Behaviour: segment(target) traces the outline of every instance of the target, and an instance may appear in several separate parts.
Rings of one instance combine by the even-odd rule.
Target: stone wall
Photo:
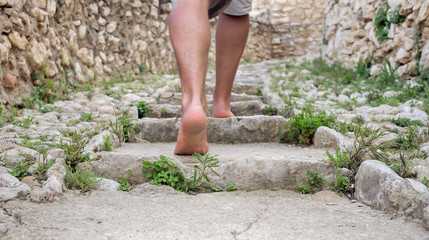
[[[159,0],[106,0],[102,1],[86,0],[0,0],[0,104],[11,102],[19,103],[20,95],[28,95],[34,83],[34,76],[46,73],[53,80],[63,79],[69,75],[72,82],[84,82],[97,76],[111,75],[140,67],[154,71],[173,71],[176,67],[175,60],[168,34],[168,17],[172,4],[159,4]],[[319,51],[322,33],[321,28],[323,24],[322,11],[325,1],[283,0],[255,0],[252,14],[249,38],[243,58],[255,61],[301,55]],[[211,47],[210,58],[214,59],[214,47]],[[212,21],[213,33],[216,20]]]
[[[270,20],[273,28],[271,43],[272,43],[272,58],[280,58],[294,56],[299,56],[318,53],[321,51],[321,46],[323,35],[325,17],[324,12],[327,4],[327,0],[270,0],[271,12]]]
[[[326,44],[323,49],[323,54],[324,58],[330,61],[340,61],[350,68],[360,59],[388,59],[392,63],[398,63],[401,65],[396,73],[399,75],[412,74],[418,63],[419,58],[417,54],[419,46],[421,47],[421,66],[429,67],[429,0],[339,0],[337,5],[334,0],[330,0],[326,12],[326,30],[325,34]],[[374,21],[379,11],[385,8],[385,4],[389,4],[390,8],[387,13],[387,21],[390,23],[402,18],[398,23],[386,24],[385,40],[380,43]]]
[[[143,66],[154,71],[169,70],[173,68],[174,57],[168,37],[167,21],[170,5],[166,4],[158,7],[158,0],[141,1],[137,0],[127,0],[123,1],[115,0],[95,1],[73,0],[0,0],[0,79],[2,83],[0,89],[0,104],[12,101],[17,94],[28,93],[32,86],[31,75],[34,73],[41,74],[43,65],[48,76],[52,79],[64,78],[69,71],[73,73],[72,81],[84,82],[95,75],[110,75],[116,72],[123,72],[133,67]]]

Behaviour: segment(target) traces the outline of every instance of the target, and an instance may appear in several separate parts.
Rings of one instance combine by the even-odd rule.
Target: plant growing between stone
[[[400,161],[399,163],[395,163],[391,165],[391,169],[397,173],[400,176],[404,178],[415,178],[417,175],[411,168],[409,159],[406,159],[406,157],[404,153],[402,151],[400,154]]]
[[[273,116],[278,114],[278,109],[274,107],[271,105],[267,106],[263,108],[264,115],[269,116]]]
[[[67,131],[63,133],[72,139],[69,143],[64,143],[63,146],[63,150],[64,148],[66,154],[65,161],[67,165],[68,166],[69,166],[72,172],[75,172],[76,168],[76,167],[79,163],[89,161],[89,154],[83,152],[86,145],[89,141],[90,140],[77,131]]]
[[[115,135],[117,135],[120,140],[120,141],[127,142],[129,141],[133,130],[135,132],[137,127],[132,125],[131,122],[132,121],[128,116],[128,110],[122,112],[121,116],[116,118],[115,122],[110,121],[109,125],[112,131]]]
[[[112,151],[113,149],[113,141],[110,137],[110,135],[106,135],[105,137],[104,135],[104,141],[103,146],[105,151]]]
[[[390,7],[389,5],[386,1],[386,3],[382,5],[376,14],[374,21],[374,24],[376,28],[376,34],[380,43],[382,43],[386,40],[388,39],[388,34],[390,29],[390,25],[393,24],[397,24],[401,23],[405,21],[405,18],[400,15],[399,13],[402,6],[400,3],[389,17],[388,18],[388,14]]]
[[[129,179],[125,177],[121,177],[117,179],[120,184],[120,186],[118,186],[117,190],[120,191],[124,191],[128,192],[133,189],[133,187]],[[129,170],[128,168],[127,175],[130,176],[132,172],[130,169]]]
[[[153,111],[149,106],[149,104],[143,101],[141,101],[137,104],[138,114],[138,118],[143,118],[148,117],[148,114]]]
[[[33,161],[26,161],[22,162],[16,163],[15,167],[10,171],[8,171],[8,173],[17,178],[21,180],[23,178],[30,175],[29,168],[29,167],[36,162]]]
[[[299,191],[304,194],[311,194],[321,190],[326,183],[326,181],[324,177],[320,172],[320,170],[314,171],[308,170],[306,175],[307,179],[307,183],[302,184],[298,186],[298,191]]]
[[[336,192],[341,196],[343,196],[350,191],[350,182],[348,177],[343,175],[340,169],[346,166],[347,162],[349,161],[348,157],[347,152],[340,152],[338,146],[336,149],[335,156],[334,156],[328,151],[326,151],[326,153],[329,158],[334,164],[335,180],[333,184],[334,186],[330,189]]]
[[[70,168],[67,168],[66,173],[65,177],[64,175],[64,180],[66,184],[69,189],[75,189],[80,190],[84,192],[86,192],[97,188],[101,182],[101,180],[96,177],[91,171],[78,169],[73,172]]]
[[[34,171],[33,173],[36,177],[36,179],[40,181],[45,180],[46,180],[46,173],[50,167],[55,163],[54,159],[51,159],[49,162],[47,159],[47,154],[45,154],[41,157],[43,158],[41,162],[39,162],[37,167]]]
[[[301,113],[292,116],[288,122],[283,126],[282,130],[279,131],[278,135],[281,141],[286,142],[297,142],[300,146],[310,145],[315,132],[320,126],[324,126],[328,127],[333,128],[338,131],[343,133],[348,132],[353,128],[353,124],[342,123],[335,120],[335,116],[331,114],[329,115],[324,111],[314,114],[311,110],[307,110],[312,107],[307,106],[307,109],[304,109]]]
[[[203,155],[197,154],[192,155],[198,160],[200,165],[194,165],[194,174],[187,179],[181,169],[174,164],[171,160],[164,156],[160,156],[160,160],[152,163],[148,161],[143,163],[142,171],[145,175],[146,178],[151,179],[150,183],[160,186],[161,184],[170,186],[176,189],[176,190],[186,192],[186,193],[193,192],[201,188],[211,189],[215,191],[221,190],[220,186],[212,185],[206,173],[207,170],[218,166],[219,161],[217,160],[216,156],[210,156],[207,154]],[[229,189],[234,189],[233,185],[230,185]],[[207,183],[201,183],[203,179]]]

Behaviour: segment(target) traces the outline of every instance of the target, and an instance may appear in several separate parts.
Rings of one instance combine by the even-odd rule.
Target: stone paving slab
[[[213,143],[244,143],[267,142],[280,142],[277,134],[287,121],[286,119],[280,116],[261,116],[247,116],[231,118],[225,118],[221,119],[217,118],[207,118],[208,127],[207,128],[207,141]],[[132,123],[139,127],[138,136],[142,139],[152,142],[174,142],[177,140],[177,136],[180,126],[180,118],[168,118],[164,119],[146,118],[136,120]]]
[[[213,183],[224,187],[229,183],[233,183],[237,185],[240,190],[275,189],[296,189],[298,185],[304,183],[306,179],[305,175],[308,170],[320,170],[321,172],[330,183],[333,179],[333,171],[327,162],[327,157],[325,151],[321,149],[310,148],[300,148],[284,144],[268,143],[252,144],[211,144],[209,151],[210,155],[218,155],[218,159],[220,163],[218,168],[208,172],[208,176]],[[79,167],[92,169],[95,173],[116,181],[120,177],[127,177],[134,183],[142,183],[148,180],[144,178],[141,168],[144,161],[158,161],[160,155],[165,155],[173,161],[189,175],[193,173],[193,166],[199,162],[193,156],[177,156],[172,154],[176,143],[150,143],[146,144],[125,144],[120,148],[116,149],[112,152],[103,152],[99,153],[98,160],[82,164]],[[129,168],[132,172],[131,176],[126,175]]]
[[[52,204],[38,204],[26,201],[13,201],[4,206],[5,212],[20,219],[18,223],[6,233],[5,240],[32,239],[104,239],[188,239],[304,239],[345,239],[366,240],[370,239],[425,240],[429,239],[429,234],[418,225],[418,221],[401,218],[396,218],[392,215],[372,210],[366,206],[351,203],[324,191],[313,196],[300,194],[289,191],[277,191],[225,192],[209,194],[189,195],[154,186],[145,186],[129,192],[103,192],[95,191],[85,197],[69,192]]]

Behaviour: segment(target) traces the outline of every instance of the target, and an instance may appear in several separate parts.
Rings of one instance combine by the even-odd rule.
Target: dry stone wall
[[[106,0],[102,1],[86,0],[0,0],[0,105],[11,102],[19,103],[20,95],[28,95],[35,81],[34,76],[44,74],[53,80],[64,79],[67,75],[71,81],[82,83],[97,76],[110,75],[141,67],[157,72],[162,71],[173,71],[176,67],[174,53],[169,39],[168,26],[168,17],[172,4],[159,4],[159,0]],[[321,1],[287,0],[255,0],[251,20],[249,39],[243,58],[255,61],[299,55],[320,51],[323,21],[322,14],[326,0]],[[214,60],[214,46],[211,47],[210,58]],[[214,33],[216,19],[212,23]]]
[[[133,67],[143,66],[154,71],[169,70],[173,68],[174,57],[168,37],[167,22],[170,4],[158,6],[158,0],[141,1],[137,0],[129,0],[121,1],[117,0],[95,1],[73,0],[0,0],[0,79],[2,83],[0,89],[0,104],[8,102],[19,93],[29,92],[32,86],[31,77],[33,73],[41,74],[43,68],[47,75],[52,79],[64,78],[68,72],[73,72],[73,81],[83,82],[95,75],[109,75],[115,72],[123,72]]]
[[[271,22],[273,29],[272,37],[271,41],[272,45],[272,57],[276,58],[280,58],[292,56],[302,56],[302,55],[319,53],[321,50],[325,16],[324,12],[327,4],[327,0],[273,0],[271,6]]]
[[[339,61],[346,64],[346,66],[351,67],[360,59],[387,59],[393,64],[398,63],[401,65],[397,71],[398,75],[412,74],[420,60],[421,67],[429,67],[429,0],[340,0],[336,4],[334,0],[330,0],[326,10],[326,18],[325,45],[323,49],[323,54],[324,58],[330,61]],[[384,35],[385,40],[381,42],[379,37],[381,30],[377,35],[377,29],[375,22],[377,14],[381,20],[383,15],[380,11],[386,8],[387,3],[390,8],[385,15],[387,19],[384,21],[385,30]],[[417,56],[419,51],[422,57]],[[375,74],[376,70],[372,72]]]

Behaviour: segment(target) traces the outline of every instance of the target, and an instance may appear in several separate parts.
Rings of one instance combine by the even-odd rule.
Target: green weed
[[[221,188],[220,187],[212,184],[211,183],[206,173],[207,170],[218,166],[219,161],[217,160],[216,156],[210,156],[207,154],[203,155],[197,154],[192,155],[199,161],[199,165],[194,165],[194,174],[190,178],[186,178],[181,169],[176,166],[171,160],[164,156],[160,156],[160,160],[152,163],[147,161],[143,163],[142,171],[145,175],[146,178],[151,179],[150,183],[155,184],[159,186],[162,184],[170,186],[174,188],[179,191],[187,192],[193,192],[201,188],[211,189],[217,191]],[[207,183],[200,183],[203,179]],[[234,188],[231,184],[230,189]]]
[[[327,183],[324,177],[320,172],[320,170],[314,171],[308,170],[306,175],[307,179],[307,183],[302,184],[298,187],[298,191],[299,191],[304,194],[311,194],[318,191],[322,190],[323,186]]]
[[[47,155],[45,154],[44,153],[42,162],[39,162],[37,167],[34,171],[33,173],[36,177],[37,180],[41,181],[46,180],[46,173],[50,167],[55,163],[54,159],[52,159],[49,161],[47,161]]]
[[[128,178],[124,177],[121,177],[117,179],[120,184],[120,186],[118,186],[117,190],[120,191],[124,191],[128,192],[133,189],[133,187]],[[130,176],[132,172],[130,169],[129,170],[128,168],[127,175]]]
[[[340,152],[338,146],[336,149],[335,156],[334,156],[327,151],[326,152],[326,153],[330,160],[334,163],[334,167],[335,177],[334,185],[331,189],[336,192],[341,196],[343,196],[350,191],[350,184],[349,179],[347,176],[343,176],[340,169],[344,167],[348,164],[349,160],[348,157],[347,152]]]
[[[127,142],[130,140],[132,132],[136,130],[136,127],[131,124],[132,118],[131,120],[128,116],[128,111],[124,111],[119,118],[117,117],[115,121],[115,122],[110,121],[109,125],[111,128],[114,134],[117,135],[120,140],[120,141]]]
[[[410,165],[410,159],[406,159],[405,155],[402,151],[400,154],[400,162],[395,163],[390,166],[392,170],[398,174],[400,176],[404,178],[415,178],[417,175],[412,169]]]
[[[76,189],[81,190],[84,192],[95,189],[98,187],[101,182],[101,179],[99,179],[90,171],[77,169],[76,171],[72,171],[69,167],[66,171],[66,176],[65,174],[64,180],[66,184],[69,189]]]
[[[153,111],[149,106],[149,104],[143,101],[141,101],[137,104],[138,114],[138,118],[143,118],[148,117],[148,114]]]
[[[66,143],[62,146],[65,151],[66,155],[65,160],[66,164],[70,167],[73,172],[76,170],[76,166],[80,163],[84,162],[89,161],[89,155],[88,153],[84,153],[84,149],[86,145],[89,141],[90,140],[77,131],[66,131],[65,134],[72,139],[70,143]]]
[[[35,161],[25,161],[23,162],[16,163],[15,167],[10,171],[8,171],[11,175],[21,180],[23,178],[32,174],[29,172],[29,168],[31,165],[35,163]]]
[[[93,116],[92,114],[94,113],[90,112],[92,113],[82,113],[80,117],[80,121],[85,122],[91,122],[93,120]]]
[[[278,109],[274,107],[271,105],[269,106],[267,106],[263,108],[263,111],[264,115],[269,116],[273,116],[278,114]]]
[[[414,126],[421,127],[423,126],[423,122],[419,120],[412,120],[408,118],[398,118],[391,121],[399,127],[407,127]]]
[[[315,114],[309,109],[304,109],[300,114],[294,115],[289,120],[278,133],[280,140],[284,142],[296,142],[300,145],[310,145],[315,132],[321,126],[325,126],[336,130],[343,133],[348,132],[355,126],[353,124],[341,123],[336,121],[333,114],[328,115],[327,113],[323,111]],[[305,107],[308,108],[309,106]]]
[[[107,151],[112,151],[113,149],[113,141],[110,136],[111,135],[106,135],[104,138],[104,144],[103,142],[104,150]]]

